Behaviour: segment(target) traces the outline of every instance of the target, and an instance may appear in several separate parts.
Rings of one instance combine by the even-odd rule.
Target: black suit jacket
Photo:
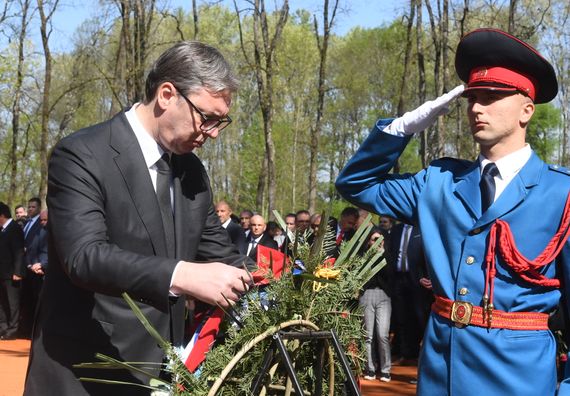
[[[47,200],[50,212],[48,236],[50,269],[46,274],[26,384],[26,394],[41,394],[41,387],[48,383],[53,394],[84,394],[86,386],[91,393],[118,394],[146,393],[137,387],[86,385],[76,380],[79,375],[132,381],[137,379],[123,372],[73,370],[69,375],[70,365],[94,360],[95,353],[102,352],[123,361],[162,362],[163,353],[121,297],[122,291],[129,294],[162,337],[179,345],[182,341],[184,320],[184,297],[175,302],[168,296],[172,274],[179,260],[243,262],[214,211],[209,180],[201,162],[194,154],[172,155],[175,225],[176,259],[167,258],[167,249],[159,205],[141,149],[123,112],[108,121],[79,131],[61,140],[54,149],[49,163],[48,194]],[[136,375],[143,382],[148,382],[148,378]]]
[[[409,239],[407,251],[408,267],[410,272],[410,276],[414,279],[414,283],[418,283],[420,277],[428,277],[425,268],[425,259],[422,240],[419,230],[416,226],[413,226]],[[404,223],[400,223],[392,227],[391,231],[387,239],[388,240],[386,252],[388,262],[394,269],[396,272],[397,261],[400,250],[402,235],[404,227]]]
[[[40,219],[38,218],[28,231],[24,241],[26,250],[25,249],[24,261],[26,267],[36,263],[41,263],[43,268],[46,268],[48,263],[47,232],[41,225]]]
[[[15,275],[22,277],[24,273],[23,257],[24,251],[24,235],[22,229],[13,219],[4,230],[0,231],[0,279],[9,280]]]
[[[268,234],[264,233],[257,245],[251,250],[248,256],[249,257],[256,262],[257,262],[257,246],[260,245],[271,248],[277,250],[278,250],[278,245],[276,241],[270,236]],[[251,241],[252,237],[251,233],[250,232],[250,237],[248,241],[246,246],[248,246]]]
[[[238,249],[240,253],[245,255],[247,250],[247,245],[245,233],[240,225],[232,221],[231,220],[226,228],[226,230],[229,235],[232,242]]]

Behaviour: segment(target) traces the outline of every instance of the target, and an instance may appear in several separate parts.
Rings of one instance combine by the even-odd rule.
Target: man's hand
[[[230,266],[226,264],[217,262],[203,264],[187,262],[180,262],[176,269],[172,283],[171,291],[176,294],[185,294],[212,305],[220,304],[223,308],[229,306],[224,296],[231,302],[235,302],[239,300],[240,296],[248,290],[251,283],[250,276],[245,270]]]
[[[32,265],[31,266],[29,269],[36,274],[40,275],[44,275],[44,272],[41,263],[36,263]]]
[[[432,288],[432,283],[430,279],[423,277],[419,280],[420,285],[429,290],[433,289]]]
[[[438,116],[449,113],[449,104],[455,99],[464,92],[464,85],[459,85],[449,92],[431,101],[426,102],[414,110],[406,113],[403,116],[396,119],[388,126],[383,131],[396,135],[411,135],[426,129],[434,123]]]
[[[15,282],[23,280],[21,279],[23,278],[17,275],[13,274],[12,279],[12,281],[16,281]]]

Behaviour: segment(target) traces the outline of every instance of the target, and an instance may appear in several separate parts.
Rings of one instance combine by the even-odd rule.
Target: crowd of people
[[[0,285],[0,340],[8,340],[18,338],[31,338],[35,311],[42,285],[44,276],[48,266],[47,230],[48,214],[47,209],[41,210],[41,200],[36,197],[29,199],[27,206],[17,205],[14,209],[14,218],[9,206],[4,203],[0,202],[0,273],[2,277]]]
[[[374,225],[367,238],[366,247],[383,249],[387,264],[376,276],[367,283],[361,293],[359,300],[363,310],[363,322],[366,332],[366,356],[365,379],[372,380],[378,378],[385,383],[391,381],[391,364],[416,365],[423,333],[428,317],[433,297],[431,290],[431,282],[427,273],[421,237],[417,229],[407,224],[399,223],[387,216],[380,216],[378,224]],[[264,217],[249,210],[243,210],[236,216],[227,202],[221,201],[215,205],[216,212],[233,243],[240,252],[257,262],[257,246],[260,245],[287,253],[289,241],[283,229],[275,221],[266,221]],[[334,217],[329,219],[328,232],[333,233],[337,249],[326,253],[335,256],[342,243],[350,240],[369,213],[365,210],[347,206],[341,213],[338,220]],[[317,213],[313,214],[306,210],[300,210],[295,213],[288,213],[284,218],[286,226],[293,235],[307,238],[308,243],[321,224],[321,215]],[[375,244],[378,238],[383,239],[380,244]]]
[[[410,226],[396,223],[392,218],[380,216],[378,224],[374,226],[368,237],[367,247],[371,248],[379,237],[384,240],[378,247],[384,249],[387,264],[365,287],[360,296],[360,302],[363,307],[366,332],[367,358],[365,379],[375,379],[377,374],[381,381],[389,381],[393,354],[400,364],[414,364],[418,356],[422,330],[425,325],[431,302],[429,279],[426,274],[420,235]],[[41,199],[33,197],[26,206],[19,205],[14,208],[14,218],[7,204],[0,203],[0,224],[2,231],[0,238],[0,259],[3,278],[2,284],[0,318],[0,339],[31,338],[34,314],[45,273],[48,269],[47,222],[47,209],[41,211]],[[257,262],[257,245],[287,252],[288,239],[284,230],[274,221],[267,221],[264,217],[249,210],[242,210],[237,217],[227,202],[221,200],[214,207],[223,227],[238,251]],[[334,218],[329,219],[329,232],[334,232],[337,247],[350,240],[369,212],[348,206],[342,212],[338,221]],[[321,222],[321,215],[304,210],[288,214],[284,218],[288,229],[292,234],[309,236],[317,232]]]

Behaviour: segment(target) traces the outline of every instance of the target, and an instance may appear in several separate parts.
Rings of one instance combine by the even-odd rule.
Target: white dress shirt
[[[165,151],[161,148],[151,135],[145,128],[140,121],[135,110],[138,107],[139,103],[135,103],[125,114],[128,122],[134,132],[142,152],[155,192],[157,187],[157,175],[158,171],[155,163],[161,158]],[[172,287],[172,283],[180,262],[178,262],[172,274],[170,286]],[[173,195],[173,187],[171,182],[170,191],[172,208],[174,208]],[[170,292],[170,296],[176,296],[176,294]]]
[[[514,178],[528,161],[532,155],[532,151],[529,144],[525,144],[524,147],[499,159],[495,162],[500,174],[494,177],[495,185],[495,192],[494,203],[508,185]],[[480,171],[482,174],[484,166],[491,162],[482,155],[479,155]]]

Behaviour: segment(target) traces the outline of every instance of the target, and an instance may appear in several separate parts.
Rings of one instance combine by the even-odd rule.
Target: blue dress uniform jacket
[[[419,173],[399,175],[388,173],[411,138],[395,136],[381,132],[392,120],[380,120],[357,152],[341,172],[336,182],[337,189],[347,200],[369,211],[391,216],[419,227],[424,240],[429,273],[435,294],[453,300],[466,301],[481,307],[485,284],[485,255],[489,230],[496,218],[510,223],[517,247],[528,258],[533,259],[540,254],[557,231],[570,187],[570,178],[567,169],[546,165],[535,153],[490,207],[482,216],[479,187],[480,171],[478,162],[444,158],[435,161]],[[557,382],[555,362],[556,344],[551,331],[492,329],[470,326],[462,328],[432,312],[426,329],[420,361],[418,395],[555,395]],[[510,312],[553,312],[558,305],[561,294],[559,289],[533,285],[524,281],[498,257],[494,293],[495,309]],[[550,278],[564,276],[563,284],[568,282],[570,251],[567,244],[556,261],[545,266],[540,272]]]

